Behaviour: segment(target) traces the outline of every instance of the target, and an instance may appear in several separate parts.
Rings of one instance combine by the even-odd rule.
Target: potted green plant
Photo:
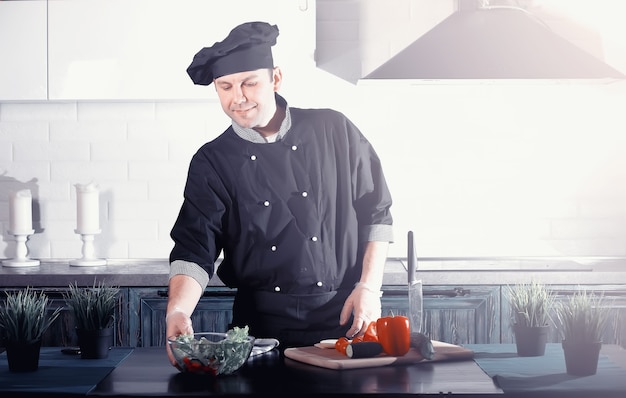
[[[107,285],[102,282],[96,283],[94,280],[94,285],[90,287],[79,287],[77,283],[69,285],[69,290],[63,294],[74,319],[79,348],[83,359],[100,358],[106,358],[110,347],[112,343],[113,327],[118,299],[119,288]]]
[[[34,371],[38,369],[40,349],[43,335],[58,317],[62,307],[49,311],[49,300],[43,291],[35,291],[28,287],[26,289],[15,292],[7,292],[4,306],[0,308],[0,329],[2,337],[2,343],[6,350],[9,370],[15,372]]]
[[[602,337],[608,321],[611,306],[607,304],[603,295],[598,295],[583,289],[577,291],[565,301],[560,303],[557,307],[558,326],[562,336],[562,345],[564,352],[567,374],[582,376],[592,375],[596,373],[602,341]]]
[[[551,319],[550,313],[553,309],[555,301],[555,295],[546,285],[533,281],[529,283],[522,283],[506,287],[506,294],[511,310],[511,324],[514,334],[518,356],[544,356]]]

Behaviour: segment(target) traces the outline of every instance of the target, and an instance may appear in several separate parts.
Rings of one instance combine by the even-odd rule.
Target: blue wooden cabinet
[[[500,286],[423,286],[423,306],[424,310],[423,327],[423,332],[432,339],[454,344],[477,343],[496,343],[500,341]],[[382,316],[391,313],[401,315],[406,315],[408,311],[408,297],[407,288],[403,286],[388,286],[383,289],[382,308]]]
[[[425,331],[434,339],[456,344],[469,343],[486,343],[499,342],[500,312],[500,286],[474,286],[467,288],[444,286],[424,286]],[[167,288],[131,288],[129,293],[130,331],[130,340],[132,345],[141,346],[165,346],[165,314],[167,299]],[[232,307],[235,291],[227,288],[209,287],[205,292],[192,316],[194,331],[226,331],[232,315]],[[408,308],[408,298],[406,286],[387,286],[383,288],[382,307],[382,315],[390,314],[406,315]]]
[[[165,322],[167,299],[167,287],[159,288],[131,288],[129,292],[129,312],[130,316],[129,325],[131,345],[140,347],[151,346],[162,346],[166,344]],[[232,316],[232,306],[234,299],[235,290],[221,287],[208,287],[200,300],[192,317],[193,330],[198,332],[207,331],[226,332]]]
[[[514,339],[510,326],[509,306],[505,294],[505,285],[434,286],[428,285],[423,287],[424,299],[424,330],[432,339],[455,344],[484,343],[513,343]],[[167,287],[121,287],[118,302],[114,339],[115,346],[162,346],[166,345],[165,320],[167,297]],[[192,317],[193,326],[195,331],[227,331],[231,319],[235,290],[224,287],[207,287]],[[590,285],[586,286],[552,285],[560,300],[565,300],[577,290],[584,288],[604,295],[613,312],[603,340],[607,344],[619,344],[626,347],[626,288],[622,285]],[[73,346],[77,345],[73,319],[62,297],[67,288],[38,287],[50,297],[51,308],[64,307],[61,315],[44,336],[43,345],[48,346]],[[383,286],[382,314],[406,315],[408,310],[408,295],[406,286]],[[553,324],[549,337],[550,342],[560,342],[560,334]],[[17,287],[0,289],[0,307],[4,303],[6,291],[16,291]]]

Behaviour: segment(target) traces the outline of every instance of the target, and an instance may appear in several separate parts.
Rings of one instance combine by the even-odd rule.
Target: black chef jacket
[[[375,225],[392,225],[390,209],[392,202],[378,156],[371,145],[355,126],[341,113],[328,109],[309,109],[289,108],[292,124],[287,134],[275,143],[258,144],[240,138],[231,127],[214,140],[202,146],[192,158],[184,194],[184,201],[171,235],[175,243],[169,261],[184,260],[198,264],[212,276],[218,256],[223,250],[223,260],[216,271],[225,285],[238,289],[233,310],[233,325],[249,325],[252,335],[277,337],[303,344],[315,343],[321,337],[337,337],[339,314],[346,298],[361,275],[363,250],[369,227]],[[295,335],[313,331],[314,336],[300,341],[285,331],[294,331]]]

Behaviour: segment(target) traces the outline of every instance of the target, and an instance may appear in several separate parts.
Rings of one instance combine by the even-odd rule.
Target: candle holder
[[[16,258],[12,259],[3,260],[1,265],[8,267],[26,267],[39,266],[41,261],[31,259],[27,257],[28,251],[26,243],[28,236],[33,234],[34,230],[24,232],[13,232],[9,231],[9,233],[15,237],[16,245]]]
[[[83,243],[82,250],[82,258],[70,261],[70,266],[99,266],[106,265],[106,260],[97,258],[94,255],[94,243],[95,235],[100,233],[101,229],[93,232],[86,232],[80,231],[76,228],[75,233],[80,234]]]

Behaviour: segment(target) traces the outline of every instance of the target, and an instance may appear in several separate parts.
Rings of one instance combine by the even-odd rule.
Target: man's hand
[[[348,297],[342,309],[340,317],[340,324],[345,325],[349,319],[351,314],[353,314],[353,323],[350,329],[347,331],[346,336],[349,338],[364,334],[370,322],[377,320],[381,315],[381,298],[382,292],[371,289],[365,284],[360,282],[356,284],[352,292]]]
[[[193,334],[193,330],[190,316],[193,312],[202,294],[203,288],[192,278],[186,275],[179,274],[170,278],[168,290],[168,300],[166,316],[166,338],[175,337],[181,334]],[[168,343],[166,349],[168,357],[172,365],[178,368]]]
[[[194,333],[191,320],[188,315],[178,308],[175,308],[166,315],[166,336],[169,340],[170,337],[175,337],[182,334],[192,334]],[[171,347],[167,343],[167,355],[172,365],[178,368],[178,365],[171,351]]]

